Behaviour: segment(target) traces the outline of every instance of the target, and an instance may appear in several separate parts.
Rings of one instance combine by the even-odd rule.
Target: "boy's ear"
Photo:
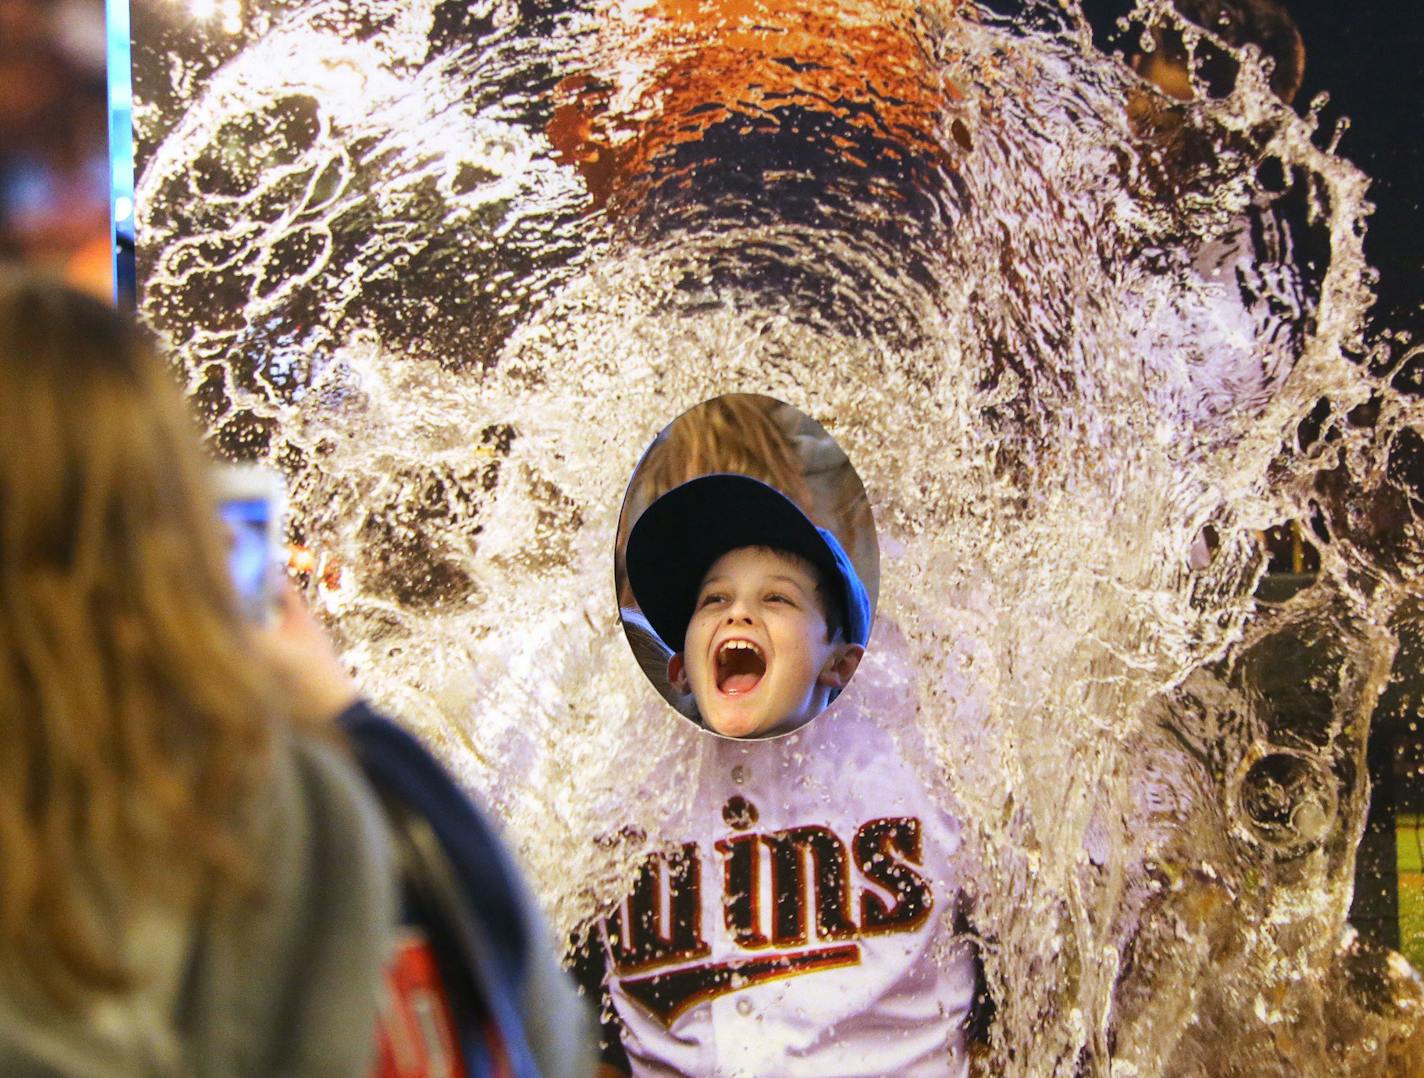
[[[670,685],[678,692],[683,695],[687,695],[691,693],[690,683],[687,677],[683,653],[676,653],[669,658],[667,666],[667,679]]]
[[[818,680],[820,684],[837,691],[843,690],[856,671],[865,653],[864,647],[858,644],[846,643],[837,647],[823,668]]]

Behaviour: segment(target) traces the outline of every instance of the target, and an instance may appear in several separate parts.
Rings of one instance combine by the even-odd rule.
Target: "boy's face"
[[[743,739],[793,729],[825,709],[831,690],[845,686],[864,651],[859,645],[829,641],[814,575],[800,560],[772,550],[747,546],[726,553],[705,574],[686,632],[684,651],[669,662],[669,680],[694,695],[701,718],[715,733]]]

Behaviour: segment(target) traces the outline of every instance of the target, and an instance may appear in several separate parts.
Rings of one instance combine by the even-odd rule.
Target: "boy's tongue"
[[[749,649],[734,649],[723,653],[717,668],[717,683],[719,690],[728,695],[744,694],[753,690],[765,674],[765,663],[757,653]]]
[[[742,694],[751,691],[761,680],[762,674],[747,672],[732,674],[722,679],[720,687],[723,692],[730,695]]]

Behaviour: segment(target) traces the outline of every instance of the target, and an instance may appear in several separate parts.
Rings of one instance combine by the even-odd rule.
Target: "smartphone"
[[[243,613],[257,623],[268,623],[275,619],[280,605],[280,584],[285,564],[283,540],[286,499],[285,485],[280,475],[267,469],[249,465],[225,465],[218,469],[216,479],[220,516],[230,536],[229,567]]]

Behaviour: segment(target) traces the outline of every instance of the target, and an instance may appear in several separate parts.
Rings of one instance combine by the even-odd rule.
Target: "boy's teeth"
[[[732,640],[724,643],[719,650],[719,655],[724,655],[728,652],[734,650],[749,650],[760,656],[760,649],[754,644],[748,641],[742,640]]]

